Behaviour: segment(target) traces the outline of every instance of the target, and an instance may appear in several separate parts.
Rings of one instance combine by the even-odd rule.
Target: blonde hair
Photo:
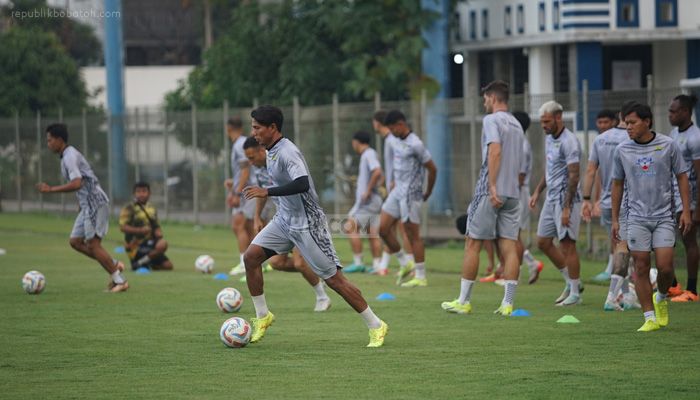
[[[545,103],[540,107],[539,112],[539,116],[541,117],[545,115],[546,114],[550,114],[554,115],[561,114],[563,113],[563,109],[562,105],[553,100],[552,100]]]

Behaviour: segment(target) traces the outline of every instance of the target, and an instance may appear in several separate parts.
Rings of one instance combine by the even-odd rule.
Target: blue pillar
[[[107,98],[110,121],[109,128],[111,137],[110,146],[110,160],[111,184],[114,200],[124,200],[130,195],[127,186],[124,129],[124,98],[123,75],[123,44],[122,37],[121,0],[105,0],[104,4],[105,16],[105,47],[104,51],[107,79]]]
[[[589,98],[588,128],[595,131],[595,118],[597,114],[602,107],[603,73],[603,55],[601,42],[583,42],[576,44],[577,68],[577,86],[579,94],[582,94],[583,80],[588,80]],[[583,118],[582,111],[583,107],[579,107],[580,109],[577,116],[578,122],[578,126],[582,127]]]
[[[435,99],[430,99],[427,105],[426,130],[425,134],[427,146],[438,169],[437,179],[433,193],[429,201],[430,211],[434,213],[442,213],[447,209],[451,209],[450,187],[451,183],[451,137],[447,104],[448,92],[450,87],[449,76],[449,42],[448,38],[449,28],[449,0],[421,0],[422,9],[436,12],[439,16],[431,25],[423,29],[422,35],[427,44],[422,53],[422,67],[423,73],[435,79],[440,85],[440,90]]]

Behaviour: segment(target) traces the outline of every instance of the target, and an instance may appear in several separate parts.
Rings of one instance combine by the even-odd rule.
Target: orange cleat
[[[491,282],[495,282],[497,278],[495,273],[493,273],[485,277],[479,279],[479,282],[486,283]]]
[[[669,297],[673,298],[674,297],[682,295],[684,291],[679,283],[676,284],[678,285],[670,287],[667,293]]]
[[[692,293],[691,291],[686,290],[681,294],[679,295],[671,298],[672,303],[673,302],[697,302],[699,298],[697,294]]]

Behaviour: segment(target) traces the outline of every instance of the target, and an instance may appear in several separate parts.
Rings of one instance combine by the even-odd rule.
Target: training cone
[[[145,267],[140,267],[134,272],[137,274],[142,275],[149,274],[151,273],[150,269],[149,269]]]
[[[229,278],[228,274],[224,273],[217,273],[219,274],[215,274],[213,278],[216,280],[228,280]]]
[[[527,317],[531,316],[530,312],[526,310],[522,309],[515,309],[511,314],[511,316],[518,317]]]
[[[580,321],[575,317],[571,315],[565,315],[555,322],[560,323],[579,323]]]
[[[384,301],[391,300],[395,300],[396,298],[395,296],[389,293],[380,293],[376,298],[377,300]]]
[[[126,251],[124,246],[118,246],[114,248],[114,252],[118,254],[124,254]]]

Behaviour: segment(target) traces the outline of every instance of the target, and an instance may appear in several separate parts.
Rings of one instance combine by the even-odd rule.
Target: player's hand
[[[232,190],[233,186],[233,180],[231,179],[227,179],[224,181],[224,185],[227,190]]]
[[[593,216],[595,217],[599,217],[602,215],[602,211],[600,205],[600,201],[596,201],[594,204],[593,211]]]
[[[680,217],[679,222],[679,229],[683,235],[685,235],[689,232],[692,227],[692,222],[690,212],[689,210],[683,210]]]
[[[144,225],[146,226],[141,227],[141,235],[145,236],[149,236],[151,232],[151,227],[148,225]]]
[[[619,221],[613,221],[611,225],[611,237],[613,241],[614,246],[615,245],[620,241],[620,237],[619,232],[620,234],[620,228]]]
[[[371,195],[371,192],[369,191],[367,191],[363,193],[361,197],[361,202],[363,203],[367,203]]]
[[[503,202],[499,197],[495,186],[489,188],[490,200],[492,206],[497,209],[502,207],[504,203]]]
[[[562,209],[561,221],[562,225],[563,226],[568,227],[570,223],[571,211],[570,207],[566,207]]]
[[[253,226],[255,234],[259,233],[264,227],[264,224],[260,216],[256,215],[257,216],[254,216]]]
[[[531,195],[529,202],[529,208],[533,211],[536,207],[538,199],[538,193],[535,193]]]
[[[588,200],[584,200],[582,205],[581,214],[583,221],[588,222],[592,221],[591,220],[592,213],[593,207],[590,201]]]
[[[231,208],[235,208],[240,206],[241,200],[241,196],[233,193],[229,195],[230,199],[230,203],[229,204]]]
[[[51,190],[51,186],[43,182],[36,184],[36,188],[39,192],[44,193],[49,193]]]
[[[245,198],[249,200],[255,198],[264,198],[268,197],[268,190],[264,188],[256,187],[258,186],[251,186],[244,188],[243,191]]]

